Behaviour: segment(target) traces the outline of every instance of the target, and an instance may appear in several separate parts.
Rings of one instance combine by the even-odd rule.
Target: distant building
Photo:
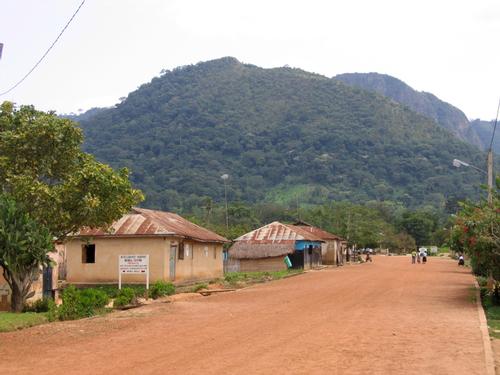
[[[226,238],[193,223],[173,213],[139,208],[134,209],[112,224],[109,230],[85,228],[70,236],[64,245],[65,249],[65,264],[60,268],[65,270],[67,282],[84,284],[105,283],[117,283],[118,279],[119,255],[149,255],[150,282],[160,280],[180,282],[214,279],[223,276],[223,244],[229,242]],[[144,275],[129,274],[123,276],[122,283],[145,283]]]
[[[321,245],[322,263],[328,265],[339,265],[344,264],[345,261],[344,257],[347,247],[347,241],[341,237],[323,230],[310,224],[303,221],[297,221],[294,225],[304,230],[309,232],[325,241]]]
[[[321,252],[321,246],[324,240],[308,231],[296,226],[281,223],[276,221],[255,230],[237,238],[234,244],[229,250],[229,263],[233,266],[228,268],[229,271],[270,271],[286,269],[285,256],[290,260],[292,268],[302,268],[307,269],[322,265]]]

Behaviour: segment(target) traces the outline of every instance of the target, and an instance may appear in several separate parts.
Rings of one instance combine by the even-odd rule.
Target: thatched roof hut
[[[234,244],[229,250],[229,257],[234,260],[239,260],[241,265],[241,270],[272,270],[285,268],[283,261],[287,254],[292,260],[294,267],[314,266],[321,263],[320,255],[317,251],[324,240],[304,229],[293,225],[284,224],[276,221],[243,235],[236,239]]]

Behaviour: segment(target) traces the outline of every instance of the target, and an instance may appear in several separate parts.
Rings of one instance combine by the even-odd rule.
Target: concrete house
[[[297,221],[294,225],[320,238],[325,241],[321,245],[322,263],[328,265],[342,265],[346,261],[344,255],[345,251],[347,248],[347,241],[340,237],[334,234],[330,233],[303,221]]]
[[[139,208],[133,208],[131,212],[112,224],[108,230],[86,228],[69,237],[65,245],[65,270],[67,282],[77,284],[118,283],[119,255],[149,255],[150,283],[159,280],[181,282],[199,280],[206,280],[223,276],[223,246],[228,240],[173,213]],[[145,283],[144,275],[128,274],[122,277],[122,283]]]
[[[273,271],[286,269],[285,256],[290,259],[293,268],[301,268],[308,269],[321,265],[321,245],[324,241],[319,237],[299,227],[285,224],[276,221],[243,235],[236,239],[234,244],[229,250],[229,262],[233,263],[232,271]]]

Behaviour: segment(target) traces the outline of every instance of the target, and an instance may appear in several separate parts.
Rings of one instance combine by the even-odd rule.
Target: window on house
[[[178,255],[178,259],[183,260],[184,258],[184,254],[185,256],[184,252],[185,248],[184,247],[184,243],[180,242],[182,243],[179,243]]]
[[[190,244],[186,243],[185,246],[185,257],[187,257],[187,259],[190,255],[190,251],[191,247]]]
[[[208,246],[204,246],[204,254],[207,258],[208,256]]]
[[[217,247],[215,244],[213,247],[213,255],[214,259],[217,259]]]
[[[95,244],[85,244],[87,245],[82,245],[82,263],[95,263]]]

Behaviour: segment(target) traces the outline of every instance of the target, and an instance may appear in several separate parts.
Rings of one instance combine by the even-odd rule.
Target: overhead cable
[[[59,34],[55,40],[38,61],[28,72],[24,77],[20,79],[17,83],[7,90],[2,92],[0,92],[0,96],[6,95],[20,85],[38,66],[44,59],[55,45],[63,34],[69,25],[75,17],[81,8],[84,4],[86,0],[83,0],[64,27]]]

